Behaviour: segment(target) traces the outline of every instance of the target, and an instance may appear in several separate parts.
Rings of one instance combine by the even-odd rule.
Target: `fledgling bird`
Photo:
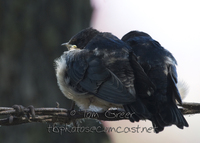
[[[69,42],[64,44],[68,49],[68,51],[65,51],[61,57],[55,61],[56,63],[56,72],[57,80],[59,87],[65,96],[70,99],[74,101],[78,107],[82,110],[86,110],[98,112],[102,112],[107,110],[110,108],[124,108],[128,112],[134,113],[130,118],[131,122],[138,121],[141,119],[150,119],[151,115],[144,104],[140,99],[141,97],[152,96],[154,89],[153,91],[154,86],[147,76],[142,68],[136,60],[136,56],[131,52],[129,52],[130,47],[115,36],[110,33],[103,33],[96,30],[92,28],[86,28],[71,38]],[[140,85],[141,88],[135,88],[135,84]]]
[[[154,127],[157,133],[163,130],[165,126],[169,126],[173,124],[179,128],[183,129],[184,126],[188,128],[188,124],[181,112],[178,108],[176,104],[176,99],[180,105],[182,102],[177,86],[177,76],[176,67],[177,63],[175,59],[171,53],[167,50],[162,47],[157,41],[151,38],[151,36],[146,33],[138,31],[132,31],[122,36],[122,41],[126,42],[130,46],[137,57],[139,63],[142,67],[147,75],[156,87],[156,90],[154,91],[154,95],[147,99],[143,99],[145,104],[153,116],[151,120]]]

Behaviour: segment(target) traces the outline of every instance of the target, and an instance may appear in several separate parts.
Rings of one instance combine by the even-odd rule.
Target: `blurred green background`
[[[57,86],[54,67],[54,60],[60,56],[66,48],[59,46],[63,43],[66,42],[75,34],[82,29],[87,27],[90,25],[90,21],[92,10],[89,0],[17,0],[19,1],[11,0],[0,0],[0,106],[10,107],[15,104],[20,104],[24,106],[32,105],[35,107],[55,107],[57,102],[59,102],[61,108],[69,108],[71,101],[64,97]],[[100,143],[105,143],[109,142],[107,135],[104,133],[63,133],[62,135],[54,133],[48,133],[47,128],[49,124],[34,123],[29,124],[6,127],[4,126],[0,127],[0,142],[5,143],[11,143],[15,142],[26,143],[41,143],[46,142],[51,143],[55,142],[76,143],[87,143],[91,142]],[[99,125],[96,121],[84,122],[85,126]]]

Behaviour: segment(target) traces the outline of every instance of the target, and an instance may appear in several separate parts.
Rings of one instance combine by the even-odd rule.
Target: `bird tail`
[[[178,128],[183,129],[184,126],[187,127],[189,126],[186,120],[179,109],[178,108],[173,102],[170,106],[169,103],[163,103],[165,104],[160,104],[158,107],[159,110],[158,113],[155,114],[155,116],[153,116],[152,121],[153,126],[156,133],[158,133],[163,130],[165,126],[169,126],[173,124],[177,126]]]
[[[140,120],[150,119],[151,118],[151,114],[150,113],[147,109],[145,105],[142,103],[140,99],[138,99],[134,102],[129,104],[123,105],[126,112],[131,114],[130,118],[128,119],[132,122],[136,122],[134,121],[138,122]]]

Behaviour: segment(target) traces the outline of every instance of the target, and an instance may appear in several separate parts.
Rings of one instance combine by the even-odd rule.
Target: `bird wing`
[[[144,70],[141,66],[137,61],[137,59],[134,53],[132,52],[130,52],[129,58],[130,64],[133,69],[135,77],[135,85],[138,95],[141,96],[139,95],[143,96],[143,97],[152,95],[155,90],[155,86],[151,81],[147,75]]]
[[[181,104],[182,104],[182,100],[180,94],[178,90],[177,83],[177,77],[176,66],[174,65],[169,65],[168,70],[169,74],[169,78],[171,82],[172,88],[173,88],[172,91],[173,89],[174,98]]]
[[[119,104],[127,104],[132,102],[135,101],[136,96],[129,93],[127,89],[126,88],[115,74],[109,69],[104,66],[103,63],[102,59],[92,54],[81,53],[76,57],[84,57],[82,58],[70,58],[74,60],[72,60],[67,62],[67,65],[68,69],[67,73],[70,78],[71,84],[77,89],[81,87],[82,88],[86,91],[93,94],[99,98],[112,103]]]

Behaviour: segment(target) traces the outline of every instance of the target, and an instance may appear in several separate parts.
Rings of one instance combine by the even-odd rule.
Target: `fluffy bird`
[[[151,119],[151,114],[141,100],[142,98],[152,96],[154,90],[154,86],[147,76],[142,68],[137,61],[136,57],[133,52],[128,51],[132,49],[125,43],[110,33],[103,33],[96,30],[92,28],[86,28],[71,38],[69,42],[64,44],[68,49],[68,51],[65,51],[61,57],[56,60],[56,74],[57,80],[59,87],[64,95],[68,98],[74,101],[81,110],[85,110],[99,112],[103,112],[111,108],[124,108],[128,112],[135,113],[130,115],[130,122],[138,121],[141,119]],[[134,86],[139,85],[141,86]]]
[[[171,53],[167,50],[162,47],[157,41],[151,38],[151,36],[146,33],[138,31],[131,31],[122,37],[122,41],[126,42],[130,46],[137,57],[139,63],[142,67],[147,75],[156,87],[156,90],[154,91],[154,95],[148,98],[143,98],[143,101],[152,115],[152,119],[151,120],[154,127],[157,133],[163,130],[165,126],[169,126],[173,124],[179,128],[183,129],[184,126],[188,128],[188,124],[184,117],[176,105],[177,100],[179,104],[183,104],[177,86],[177,76],[176,67],[177,63],[175,59]]]

